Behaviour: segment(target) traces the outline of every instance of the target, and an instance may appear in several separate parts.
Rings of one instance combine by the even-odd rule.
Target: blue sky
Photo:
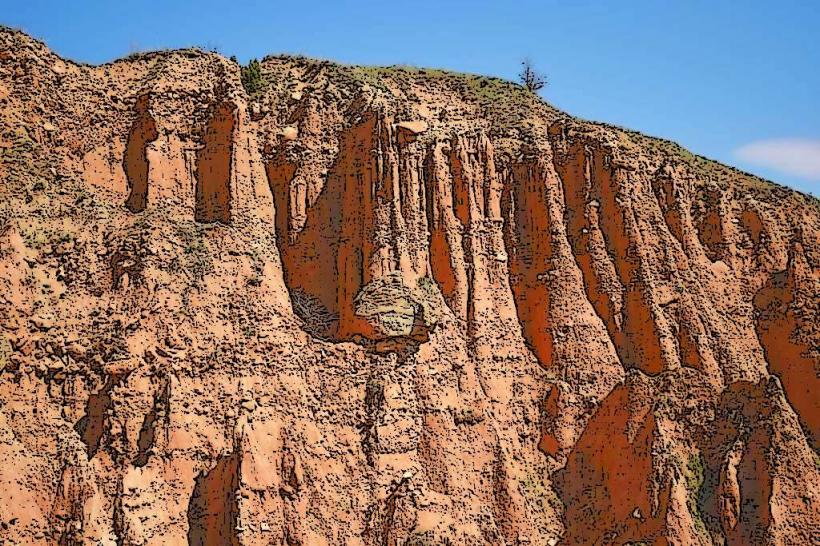
[[[359,64],[410,64],[515,78],[522,57],[529,57],[550,79],[542,95],[555,106],[586,119],[608,122],[676,141],[693,151],[820,197],[820,1],[628,1],[454,2],[418,0],[411,2],[350,2],[154,1],[86,1],[2,0],[1,23],[22,29],[44,41],[59,54],[82,62],[101,63],[138,50],[196,45],[215,49],[244,61],[271,53],[295,53]]]

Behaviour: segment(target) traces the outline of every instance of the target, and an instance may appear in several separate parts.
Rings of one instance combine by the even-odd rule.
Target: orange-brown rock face
[[[95,68],[66,62],[23,34],[3,29],[0,38],[0,542],[11,544],[238,545],[811,544],[820,528],[817,385],[820,284],[820,211],[816,201],[640,135],[571,119],[516,86],[491,79],[402,68],[364,69],[302,59],[268,58],[262,63],[268,87],[250,97],[241,86],[238,66],[216,55],[190,50],[142,55]]]

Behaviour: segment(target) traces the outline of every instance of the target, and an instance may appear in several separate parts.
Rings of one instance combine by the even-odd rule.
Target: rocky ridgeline
[[[307,545],[811,544],[820,526],[818,367],[820,363],[820,208],[816,200],[698,157],[669,142],[570,118],[516,85],[490,78],[405,67],[363,68],[285,56],[263,59],[261,89],[246,93],[236,64],[215,54],[192,50],[147,53],[92,68],[65,61],[26,35],[3,28],[0,32],[0,494],[0,542],[5,544],[214,545]]]

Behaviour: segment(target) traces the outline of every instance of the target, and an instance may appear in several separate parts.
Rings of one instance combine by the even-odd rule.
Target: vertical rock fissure
[[[622,363],[653,374],[678,366],[677,347],[663,337],[661,322],[665,320],[654,301],[652,272],[641,253],[641,236],[626,187],[637,186],[638,182],[630,178],[628,170],[615,162],[610,151],[592,148],[581,141],[571,142],[559,141],[555,147],[563,150],[562,161],[556,156],[555,167],[561,177],[567,206],[565,211],[568,235],[573,244],[573,251],[584,275],[584,284],[589,298],[606,325]]]
[[[590,202],[591,168],[591,151],[581,145],[576,145],[569,149],[564,150],[562,161],[558,158],[558,146],[554,146],[553,160],[557,176],[564,195],[564,219],[568,239],[576,262],[582,274],[583,285],[589,301],[607,329],[620,361],[624,363],[622,326],[623,320],[623,288],[619,280],[612,255],[607,250],[606,243],[598,223],[600,201]]]
[[[431,275],[438,285],[448,306],[458,319],[467,319],[467,274],[464,259],[460,224],[454,213],[455,207],[455,192],[451,168],[448,162],[448,145],[442,142],[436,142],[430,151],[427,160],[429,177],[427,177],[428,191],[429,259]]]
[[[509,263],[509,277],[517,315],[525,341],[543,367],[550,367],[553,363],[553,339],[550,322],[550,293],[547,282],[549,276],[555,274],[552,270],[552,252],[550,222],[550,212],[545,199],[545,176],[535,163],[518,163],[512,166],[502,205],[502,215],[506,218],[505,241]]]
[[[189,546],[236,546],[240,543],[237,538],[237,521],[238,515],[237,496],[239,465],[239,457],[235,452],[220,457],[210,470],[201,472],[196,479],[195,486],[188,505],[187,516],[189,528],[187,537]]]
[[[196,222],[231,224],[231,186],[236,106],[228,102],[221,102],[215,106],[207,125],[202,148],[197,153],[196,180],[196,201],[195,218]]]
[[[156,123],[149,110],[149,95],[143,95],[138,99],[135,107],[137,116],[130,130],[122,163],[130,191],[125,205],[128,210],[135,213],[143,211],[146,207],[148,201],[149,163],[147,157],[147,147],[158,138]]]
[[[118,385],[117,379],[109,375],[104,385],[99,391],[91,395],[87,401],[85,415],[75,424],[74,428],[79,434],[86,446],[88,458],[91,459],[98,451],[105,432],[105,422],[112,405],[111,391]]]

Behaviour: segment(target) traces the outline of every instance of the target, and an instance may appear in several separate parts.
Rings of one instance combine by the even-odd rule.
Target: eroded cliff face
[[[573,119],[513,85],[490,79],[405,68],[365,69],[289,57],[264,60],[265,90],[249,98],[239,82],[239,67],[216,55],[191,50],[143,55],[94,68],[66,62],[23,34],[2,29],[0,52],[0,446],[0,539],[10,544],[212,545],[641,544],[809,544],[820,529],[818,437],[820,210],[813,199],[691,155],[670,143]]]

